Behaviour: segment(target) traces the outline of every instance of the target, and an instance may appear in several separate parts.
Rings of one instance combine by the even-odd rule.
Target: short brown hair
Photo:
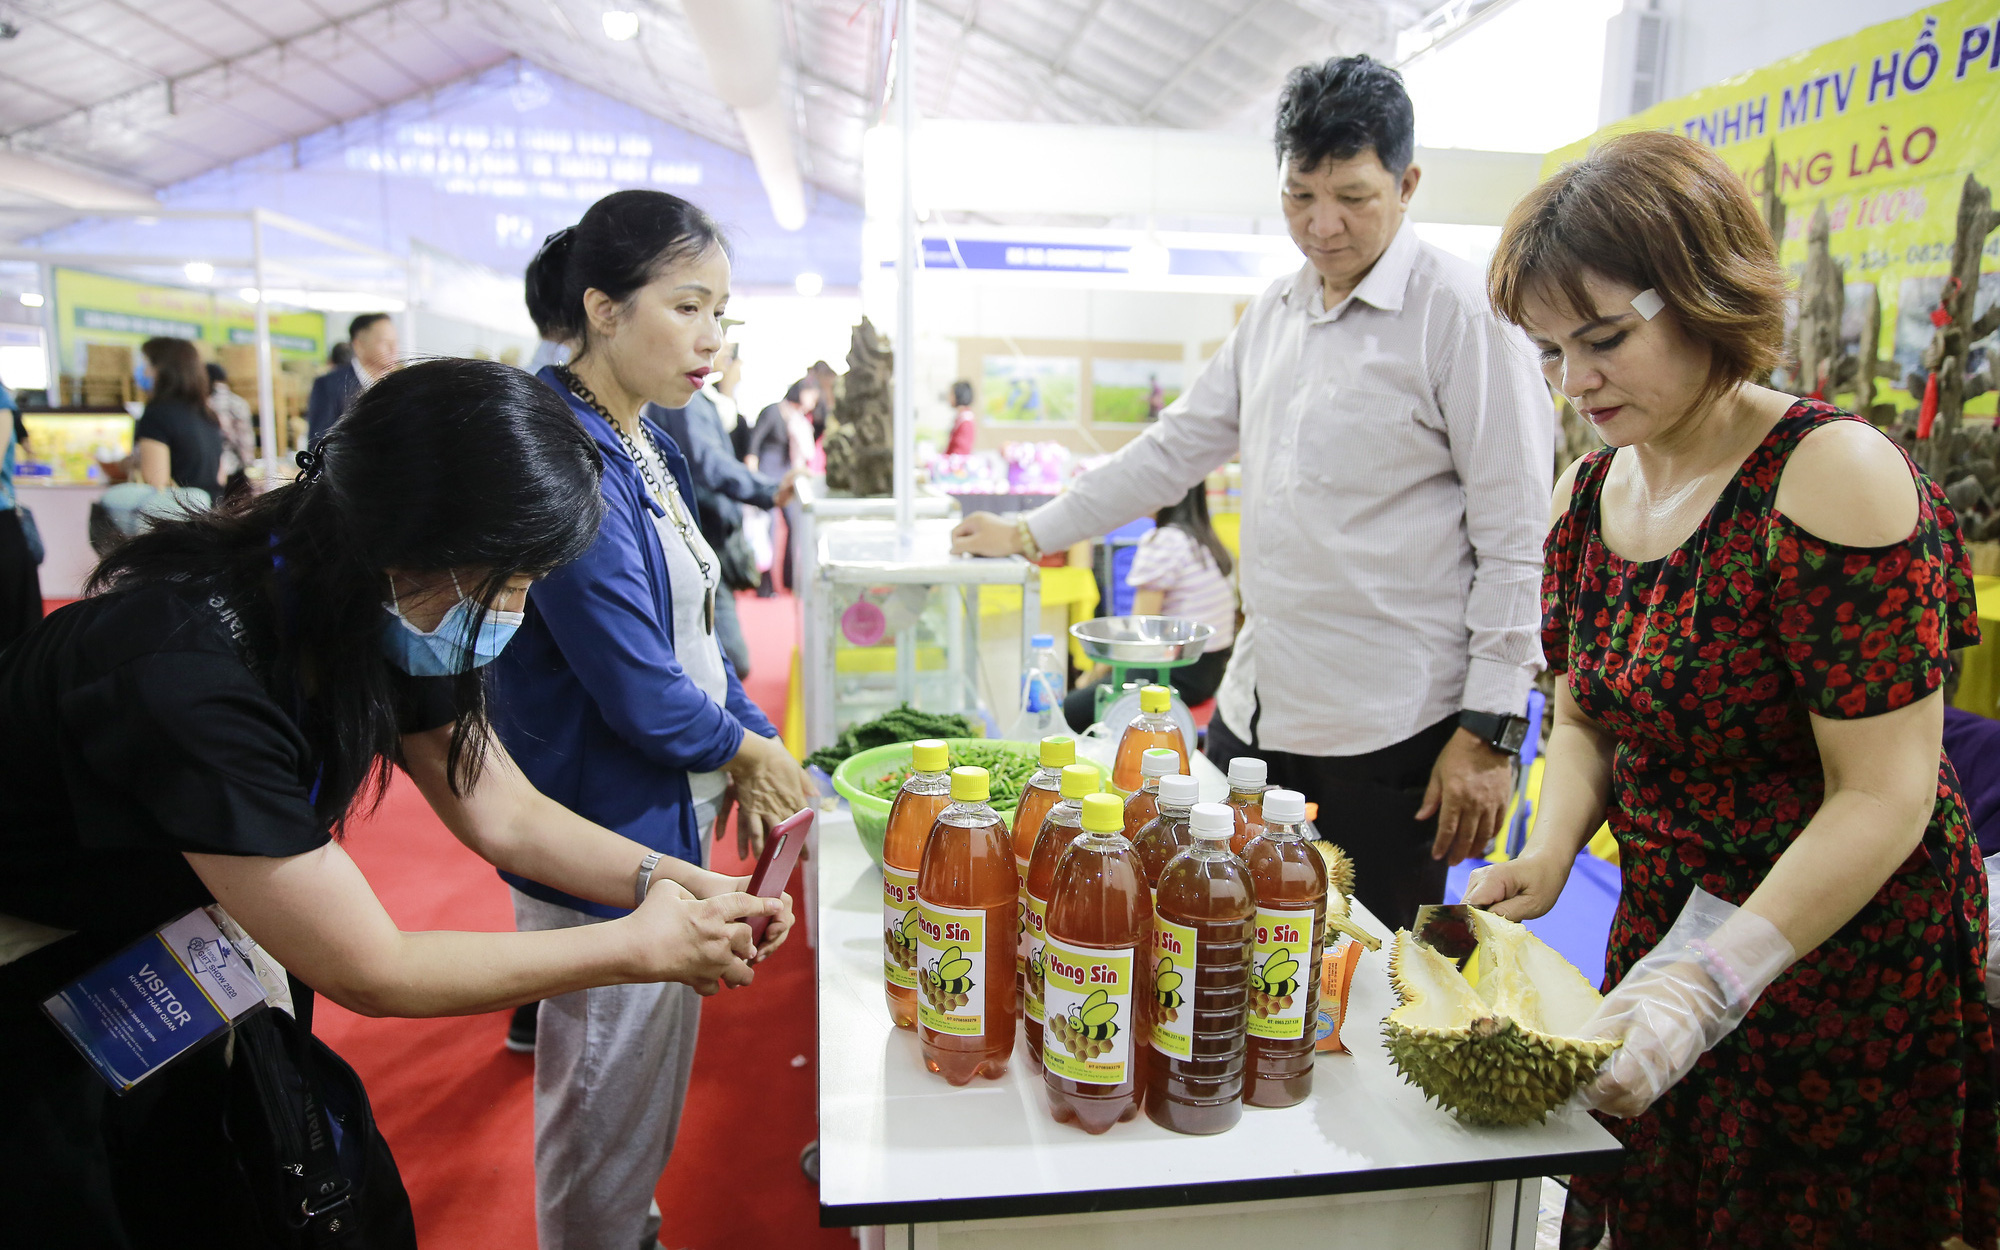
[[[1707,402],[1740,383],[1767,377],[1782,359],[1787,280],[1762,215],[1747,187],[1713,152],[1689,138],[1666,132],[1642,131],[1611,138],[1531,191],[1511,212],[1489,267],[1489,296],[1498,315],[1519,326],[1529,295],[1558,296],[1587,317],[1601,314],[1583,286],[1586,273],[1658,293],[1690,335],[1712,349],[1711,373],[1697,402]]]

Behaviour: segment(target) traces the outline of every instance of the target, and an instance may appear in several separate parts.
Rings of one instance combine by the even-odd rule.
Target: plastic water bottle
[[[1066,684],[1066,665],[1053,636],[1048,634],[1034,634],[1030,640],[1031,653],[1022,678],[1020,700],[1012,737],[1017,740],[1035,741],[1045,736],[1067,731],[1062,714],[1062,703]]]

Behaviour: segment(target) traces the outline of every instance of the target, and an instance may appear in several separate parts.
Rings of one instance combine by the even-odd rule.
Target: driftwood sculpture
[[[1965,435],[1962,423],[1964,401],[1994,388],[1996,367],[1991,355],[1977,371],[1967,364],[1971,345],[2000,329],[2000,304],[1975,317],[1980,259],[1987,235],[2000,226],[2000,214],[1993,210],[1990,189],[1968,174],[1960,201],[1952,269],[1932,318],[1935,329],[1918,368],[1905,378],[1905,388],[1921,402],[1917,431],[1920,463],[1931,476],[1943,482],[1959,455]]]
[[[1895,419],[1893,405],[1878,413],[1875,409],[1875,383],[1880,367],[1880,302],[1875,286],[1869,283],[1861,301],[1862,327],[1855,350],[1848,350],[1841,337],[1846,314],[1846,277],[1843,265],[1830,255],[1830,221],[1823,203],[1817,207],[1808,228],[1808,251],[1800,287],[1800,300],[1793,355],[1798,364],[1791,391],[1830,399],[1837,392],[1854,394],[1853,411],[1885,424]]]
[[[829,489],[857,496],[886,496],[893,493],[893,353],[885,347],[871,322],[865,317],[852,331],[847,370],[832,417],[834,427],[825,438],[826,479]]]

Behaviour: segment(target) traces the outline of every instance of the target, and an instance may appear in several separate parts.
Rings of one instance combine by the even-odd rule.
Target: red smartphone
[[[816,814],[812,809],[803,809],[767,832],[765,846],[751,877],[748,892],[761,897],[777,898],[782,894],[803,849]],[[748,919],[754,943],[761,943],[771,917],[759,916]]]

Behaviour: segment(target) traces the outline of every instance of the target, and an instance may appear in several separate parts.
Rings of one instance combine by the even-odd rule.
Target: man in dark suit
[[[308,401],[308,445],[315,444],[331,425],[347,411],[361,391],[374,380],[396,366],[399,353],[396,325],[387,313],[363,313],[350,321],[349,332],[352,360],[344,366],[338,365],[314,381]]]

